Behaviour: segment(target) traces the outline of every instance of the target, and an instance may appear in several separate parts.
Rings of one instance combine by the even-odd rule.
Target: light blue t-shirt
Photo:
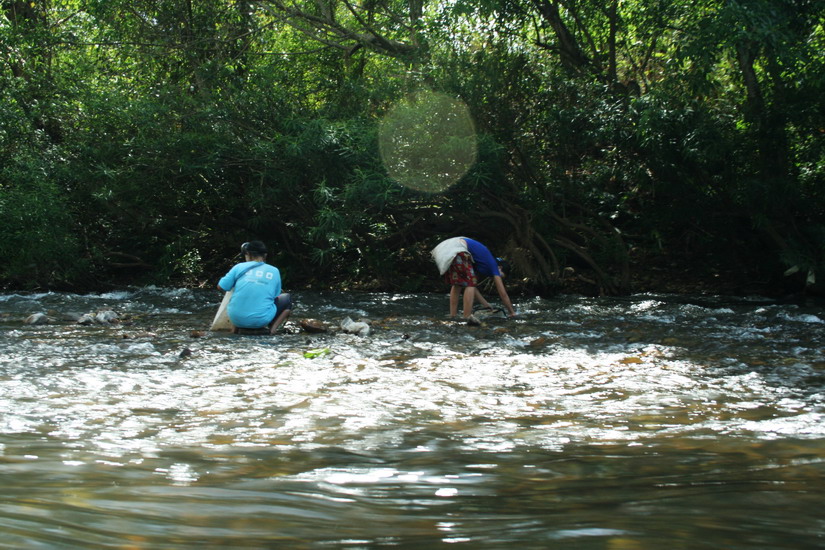
[[[276,313],[275,299],[281,294],[281,280],[279,271],[276,267],[260,262],[243,262],[236,265],[219,281],[218,285],[225,291],[234,290],[227,309],[228,316],[233,325],[240,328],[259,328],[267,326],[274,318]],[[253,267],[238,278],[239,274],[249,267]]]

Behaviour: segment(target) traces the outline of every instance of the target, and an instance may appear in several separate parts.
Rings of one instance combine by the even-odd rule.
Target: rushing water
[[[642,295],[619,299],[569,297],[520,301],[518,320],[490,316],[480,328],[449,322],[445,295],[298,293],[296,313],[286,332],[275,337],[205,332],[219,300],[216,292],[150,288],[92,295],[58,294],[0,294],[0,548],[485,548],[668,549],[825,548],[825,423],[825,312],[821,306],[785,305],[759,300]],[[84,326],[66,320],[40,326],[22,323],[29,314],[49,311],[53,317],[111,309],[122,317],[118,324]],[[373,333],[365,337],[338,332],[311,334],[297,329],[302,316],[337,324],[346,317],[370,319]]]

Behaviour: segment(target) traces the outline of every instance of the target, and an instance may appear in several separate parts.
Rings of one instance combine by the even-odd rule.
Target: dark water
[[[298,331],[295,323],[276,338],[205,332],[220,298],[215,292],[150,288],[95,295],[0,295],[0,548],[570,548],[615,550],[721,548],[825,548],[825,350],[825,311],[819,306],[777,305],[767,300],[643,295],[620,299],[561,298],[518,302],[519,319],[487,318],[483,327],[467,327],[446,320],[447,296],[300,293],[295,321],[306,316],[338,324],[345,317],[371,319],[373,332],[366,337],[340,333],[315,335]],[[120,324],[83,326],[66,320],[43,326],[22,324],[30,313],[51,311],[53,317],[109,309],[121,315]]]

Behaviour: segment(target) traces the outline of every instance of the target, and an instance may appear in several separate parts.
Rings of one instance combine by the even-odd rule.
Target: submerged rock
[[[95,316],[95,321],[100,324],[109,324],[114,323],[119,321],[119,317],[118,314],[110,310],[98,312]]]
[[[238,335],[257,336],[270,335],[270,328],[266,327],[254,328],[247,328],[235,327],[231,333]]]
[[[37,325],[48,324],[54,320],[43,313],[36,313],[31,315],[24,320],[25,324],[33,325]]]
[[[549,341],[546,336],[540,336],[530,341],[528,345],[533,348],[542,348],[547,345]]]
[[[143,332],[129,333],[130,334],[125,333],[121,335],[121,339],[137,339],[154,338],[157,336],[154,332],[144,331]]]
[[[120,321],[118,314],[110,310],[103,311],[84,314],[77,319],[77,323],[83,325],[94,325],[92,324],[109,325],[114,324]]]
[[[301,319],[300,326],[304,331],[312,333],[324,333],[329,331],[327,325],[320,321],[313,319]]]
[[[95,315],[93,314],[83,314],[77,321],[78,324],[83,325],[90,325],[95,324]]]

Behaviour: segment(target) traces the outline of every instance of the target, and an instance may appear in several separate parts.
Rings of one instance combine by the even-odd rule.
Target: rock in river
[[[36,313],[31,315],[24,320],[25,324],[36,325],[48,324],[54,320],[43,313]]]

